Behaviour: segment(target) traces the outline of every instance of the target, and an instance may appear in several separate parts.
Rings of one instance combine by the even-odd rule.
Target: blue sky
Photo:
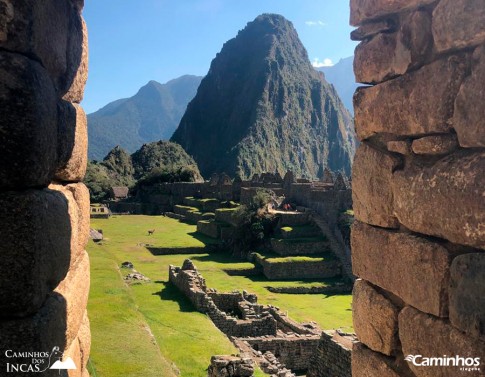
[[[210,63],[225,42],[234,37],[247,23],[263,13],[278,13],[292,21],[313,62],[317,64],[330,64],[352,55],[356,44],[348,39],[352,28],[348,25],[349,9],[348,0],[86,0],[84,14],[89,30],[90,68],[83,106],[88,114],[114,100],[132,96],[142,86],[152,79],[162,83],[185,74],[205,75],[209,69]]]

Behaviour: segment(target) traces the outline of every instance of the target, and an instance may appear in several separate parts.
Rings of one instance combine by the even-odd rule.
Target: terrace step
[[[315,226],[311,225],[303,225],[301,226],[294,226],[292,227],[288,226],[280,228],[281,237],[284,239],[307,238],[317,237],[322,235],[321,229]]]
[[[325,252],[329,251],[329,245],[327,240],[323,235],[318,237],[298,238],[272,238],[270,242],[272,250],[277,254],[283,256],[313,255],[317,254],[321,254]]]

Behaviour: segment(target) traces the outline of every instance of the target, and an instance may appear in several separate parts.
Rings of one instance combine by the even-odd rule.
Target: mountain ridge
[[[170,138],[178,125],[188,103],[195,94],[202,77],[191,75],[185,75],[162,84],[152,80],[139,89],[134,96],[114,101],[106,105],[97,111],[88,115],[89,158],[100,160],[116,145],[120,145],[129,152],[132,153],[146,143]]]
[[[355,143],[351,115],[344,107],[335,90],[313,67],[293,25],[281,15],[263,14],[252,21],[232,39],[226,42],[213,60],[209,71],[202,81],[195,97],[191,102],[171,140],[180,144],[196,160],[203,176],[224,171],[230,175],[237,174],[248,179],[252,174],[278,170],[282,173],[291,168],[297,175],[314,178],[322,175],[325,166],[335,170],[343,169],[349,174]]]

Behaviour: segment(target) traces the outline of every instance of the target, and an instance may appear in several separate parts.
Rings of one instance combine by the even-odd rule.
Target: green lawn
[[[100,246],[90,241],[88,249],[91,259],[91,291],[88,307],[92,330],[91,371],[93,377],[136,376],[164,376],[203,377],[211,356],[215,354],[229,354],[238,352],[230,342],[212,323],[208,317],[195,311],[190,303],[173,287],[167,284],[169,263],[180,266],[185,258],[191,258],[206,279],[208,286],[224,291],[245,290],[258,294],[260,303],[277,305],[298,321],[316,320],[324,329],[341,327],[349,331],[351,324],[351,295],[302,295],[270,293],[265,286],[319,285],[325,283],[314,281],[288,282],[269,282],[263,277],[230,276],[223,270],[250,268],[254,266],[250,263],[238,261],[223,254],[208,255],[203,253],[205,238],[195,233],[196,226],[184,224],[166,217],[141,216],[117,216],[110,219],[92,219],[92,228],[103,229],[105,239]],[[124,261],[131,261],[137,270],[151,279],[151,283],[127,286],[121,276],[129,272],[117,267]],[[157,248],[201,248],[201,253],[194,255],[152,255],[145,245]],[[156,229],[152,236],[147,235],[147,229]]]

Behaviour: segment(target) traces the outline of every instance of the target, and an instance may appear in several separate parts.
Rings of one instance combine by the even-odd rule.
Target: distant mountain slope
[[[246,178],[258,173],[277,170],[283,174],[289,168],[298,176],[316,177],[321,176],[326,166],[334,170],[344,169],[349,174],[355,147],[355,138],[351,115],[344,107],[336,92],[313,67],[293,25],[281,15],[264,14],[248,24],[235,38],[226,42],[211,64],[209,72],[200,85],[196,96],[190,103],[172,139],[180,144],[196,161],[203,176],[208,177],[215,172],[237,173]]]
[[[119,145],[131,153],[146,143],[170,138],[177,127],[189,102],[195,95],[202,77],[187,75],[162,84],[152,80],[140,89],[137,94],[130,98],[114,101],[96,112],[88,115],[89,151],[90,159],[101,160],[114,146]]]
[[[353,56],[342,59],[337,63],[330,67],[324,67],[316,69],[325,74],[325,79],[335,87],[346,108],[353,114],[353,105],[352,100],[354,92],[359,85],[355,81],[355,77],[353,71]]]

